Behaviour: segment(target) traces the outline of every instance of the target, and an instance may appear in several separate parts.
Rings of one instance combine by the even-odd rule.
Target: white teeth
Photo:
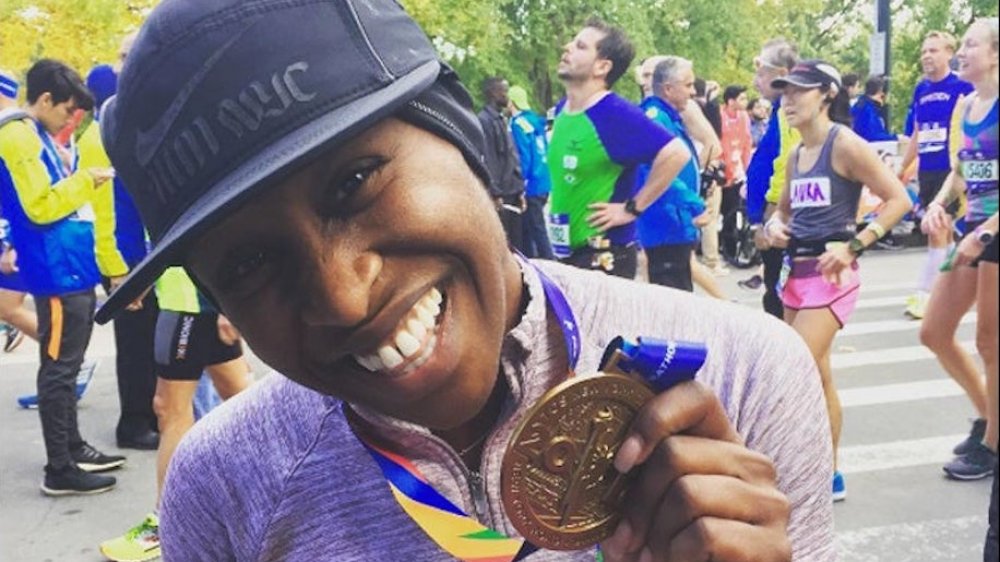
[[[394,347],[387,345],[379,348],[378,353],[379,358],[386,368],[390,369],[390,370],[395,368],[402,364],[404,360],[402,356]]]
[[[395,344],[404,357],[409,357],[415,354],[420,349],[420,342],[406,330],[402,330],[396,335]]]
[[[374,356],[355,356],[356,361],[362,366],[368,370],[374,372],[378,371],[382,365],[381,360]]]
[[[406,329],[415,339],[419,341],[423,340],[426,335],[428,330],[422,322],[414,318],[407,321],[406,325]]]
[[[435,321],[435,315],[429,311],[422,307],[418,306],[415,310],[417,317],[424,325],[428,330],[433,329]]]
[[[355,355],[356,362],[369,371],[376,372],[395,369],[407,360],[412,360],[407,366],[407,370],[415,369],[427,361],[436,343],[436,338],[433,334],[437,318],[441,311],[443,296],[439,290],[432,288],[411,310],[407,318],[402,321],[395,334],[379,347],[377,353],[370,355]]]

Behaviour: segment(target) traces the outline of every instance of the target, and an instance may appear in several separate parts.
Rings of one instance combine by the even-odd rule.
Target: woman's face
[[[981,24],[973,24],[968,30],[963,39],[957,55],[959,65],[958,72],[960,77],[964,80],[975,83],[991,76],[995,77],[997,73],[998,59],[998,52],[992,47],[990,33],[986,26]]]
[[[450,429],[471,418],[485,404],[496,379],[502,337],[513,320],[511,303],[520,293],[520,278],[496,214],[482,184],[454,146],[428,132],[395,119],[387,119],[259,196],[209,231],[189,256],[188,267],[212,294],[261,359],[292,380],[324,393],[435,429]]]
[[[819,117],[820,113],[825,110],[824,95],[818,88],[805,88],[789,84],[783,89],[782,98],[782,108],[785,112],[789,127],[800,127]]]

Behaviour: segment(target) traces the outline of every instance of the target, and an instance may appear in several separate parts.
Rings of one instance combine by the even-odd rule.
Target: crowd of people
[[[698,78],[696,60],[654,53],[639,60],[625,30],[594,17],[563,46],[556,72],[565,96],[552,108],[535,112],[529,90],[495,75],[481,82],[482,110],[414,21],[392,0],[351,3],[345,11],[323,2],[187,2],[164,0],[139,32],[124,38],[118,63],[93,67],[85,78],[59,60],[41,59],[19,76],[0,70],[0,313],[9,352],[26,336],[39,342],[38,394],[24,403],[38,407],[47,458],[40,489],[49,496],[107,492],[126,457],[97,450],[82,437],[75,406],[95,367],[84,359],[95,322],[114,321],[120,410],[117,447],[157,451],[157,486],[151,510],[133,530],[100,545],[110,560],[217,560],[440,558],[516,560],[835,559],[832,504],[848,494],[836,457],[843,418],[830,362],[831,343],[855,310],[862,281],[858,258],[909,216],[929,236],[927,262],[906,313],[922,321],[920,339],[968,394],[980,417],[943,471],[956,481],[995,477],[985,559],[996,559],[998,321],[997,18],[976,19],[959,42],[943,31],[927,35],[921,53],[923,71],[902,136],[886,127],[886,78],[843,75],[830,61],[800,58],[797,47],[780,38],[766,42],[755,59],[753,89]],[[614,458],[614,470],[635,475],[616,528],[594,551],[545,552],[519,538],[501,500],[503,452],[518,423],[544,394],[571,375],[597,372],[607,344],[620,335],[698,342],[710,351],[696,381],[677,384],[643,404]],[[763,289],[763,314],[729,303],[715,279],[730,272],[727,262],[762,270],[740,286]],[[204,371],[226,404],[196,424],[193,400]],[[960,319],[974,305],[981,370],[955,339]],[[253,384],[242,338],[275,373]],[[901,167],[888,166],[871,143],[904,145]],[[642,99],[632,101],[612,90],[631,68]],[[864,190],[881,202],[872,213],[858,213]],[[502,541],[470,541],[468,529],[479,529]],[[906,191],[915,169],[919,194]],[[108,300],[96,311],[98,284]]]

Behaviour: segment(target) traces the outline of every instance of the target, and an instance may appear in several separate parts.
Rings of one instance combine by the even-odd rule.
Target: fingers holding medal
[[[790,511],[789,502],[777,488],[774,466],[767,457],[746,448],[730,423],[719,400],[709,388],[697,382],[685,382],[657,395],[640,409],[615,459],[615,467],[636,478],[624,496],[622,518],[612,536],[600,543],[607,562],[698,560],[729,561],[756,560],[791,560],[791,549],[786,530]]]

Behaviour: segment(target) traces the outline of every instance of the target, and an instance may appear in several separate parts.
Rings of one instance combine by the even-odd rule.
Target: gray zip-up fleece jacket
[[[170,467],[161,506],[161,538],[166,562],[387,561],[431,561],[451,559],[409,517],[394,500],[379,468],[352,433],[338,399],[317,393],[273,373],[199,422],[181,442]],[[762,313],[653,285],[645,285],[548,262],[537,263],[563,290],[579,323],[583,344],[578,373],[595,372],[605,345],[616,336],[644,336],[706,342],[710,353],[698,379],[716,391],[732,423],[750,448],[769,456],[776,465],[779,486],[793,504],[789,531],[796,560],[823,561],[835,559],[831,494],[832,456],[828,419],[818,373],[806,346],[789,327]],[[521,322],[506,336],[502,351],[502,369],[510,388],[510,398],[493,433],[486,440],[479,482],[471,476],[453,449],[425,429],[361,409],[357,410],[395,451],[411,459],[441,493],[490,528],[512,536],[516,533],[503,511],[500,495],[500,466],[506,443],[528,407],[567,374],[561,333],[546,328],[547,309],[538,275],[529,267],[522,273],[530,298]],[[594,560],[594,549],[577,552],[535,552],[528,562]]]

